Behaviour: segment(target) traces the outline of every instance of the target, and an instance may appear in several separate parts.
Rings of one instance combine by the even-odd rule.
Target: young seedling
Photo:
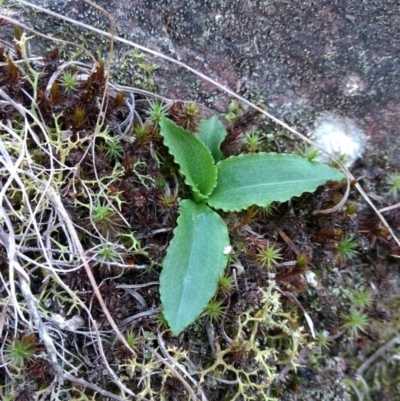
[[[215,117],[201,122],[195,135],[178,126],[165,117],[160,117],[160,132],[169,151],[178,165],[186,183],[190,187],[192,198],[179,201],[179,216],[174,233],[163,262],[163,268],[160,278],[160,289],[163,313],[173,333],[178,334],[190,324],[200,315],[216,292],[218,283],[227,264],[230,251],[229,236],[226,224],[214,209],[233,212],[246,209],[253,205],[264,207],[275,201],[284,202],[305,192],[313,191],[320,185],[329,180],[340,180],[344,177],[341,172],[327,165],[311,162],[303,157],[291,154],[262,153],[244,154],[223,160],[220,146],[227,134],[224,125]]]
[[[222,300],[212,299],[208,304],[205,309],[204,311],[204,315],[208,318],[210,322],[214,322],[219,321],[224,317],[225,311],[226,308],[223,306],[223,302]]]
[[[368,316],[357,308],[352,308],[348,314],[342,316],[344,323],[341,327],[348,329],[349,333],[354,337],[357,337],[360,331],[365,332],[369,322],[368,320]]]
[[[262,147],[263,143],[263,139],[260,134],[259,134],[255,132],[251,132],[246,134],[246,139],[245,146],[246,150],[250,153],[259,151]]]
[[[117,233],[121,227],[121,219],[110,204],[103,203],[98,199],[93,205],[91,209],[91,218],[93,223],[96,228],[102,235],[107,236],[111,234]]]
[[[346,235],[346,236],[339,241],[336,246],[336,254],[338,258],[342,261],[348,261],[353,259],[357,256],[358,252],[356,250],[358,246],[358,244],[356,240],[355,240],[351,237]]]
[[[62,77],[61,86],[63,86],[64,87],[66,92],[69,92],[76,91],[79,83],[76,73],[70,72],[65,72],[65,73]]]
[[[282,258],[280,251],[282,249],[278,248],[277,248],[273,245],[267,244],[267,246],[259,251],[257,258],[261,265],[268,270],[270,270],[275,266],[279,264],[279,262]]]
[[[32,361],[39,350],[39,346],[36,340],[36,335],[32,333],[33,334],[25,334],[20,338],[16,338],[7,341],[4,352],[4,359],[7,364],[8,362],[10,366],[17,369],[25,367],[28,363]]]
[[[330,339],[329,338],[329,333],[326,331],[321,331],[316,334],[316,343],[318,347],[320,350],[324,349],[329,350],[331,343]]]
[[[169,106],[168,104],[163,104],[157,100],[153,101],[149,101],[149,108],[147,112],[148,116],[148,121],[155,125],[157,125],[163,117],[165,117],[168,110]]]
[[[366,290],[356,290],[351,293],[350,298],[352,302],[353,307],[361,308],[370,307],[373,302],[373,298],[371,292],[370,292]]]
[[[219,280],[218,285],[218,289],[220,293],[226,296],[228,296],[234,289],[234,280],[232,276],[227,274],[224,274]]]
[[[395,198],[397,198],[399,193],[400,193],[400,174],[396,172],[389,175],[386,179],[386,183],[388,190],[389,194],[393,196]]]

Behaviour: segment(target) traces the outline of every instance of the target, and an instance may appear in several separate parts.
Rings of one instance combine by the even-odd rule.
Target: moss
[[[99,111],[96,105],[101,93],[101,84],[90,110],[85,109],[80,123],[73,111],[83,104],[66,96],[54,96],[53,104],[39,103],[49,133],[49,140],[35,127],[36,136],[26,141],[33,162],[32,169],[46,183],[51,161],[68,169],[55,171],[54,184],[78,230],[103,296],[114,318],[130,334],[135,333],[136,358],[127,358],[104,341],[105,353],[130,388],[138,388],[137,395],[157,400],[162,396],[187,399],[186,391],[173,375],[144,345],[155,348],[157,328],[161,330],[169,353],[182,365],[191,367],[193,377],[203,379],[202,385],[210,399],[263,397],[283,399],[349,400],[350,389],[344,386],[346,377],[338,358],[354,369],[367,357],[398,331],[398,315],[390,320],[391,311],[398,311],[397,302],[386,303],[398,291],[393,285],[398,266],[391,256],[397,251],[375,217],[362,204],[355,192],[351,194],[351,203],[361,206],[351,214],[312,215],[313,210],[331,207],[343,194],[343,187],[326,186],[315,195],[306,195],[287,204],[275,204],[272,213],[266,215],[257,210],[224,216],[230,227],[235,252],[230,267],[235,286],[221,291],[225,313],[220,324],[208,325],[205,319],[196,323],[180,338],[171,337],[158,310],[159,300],[156,284],[163,255],[176,219],[175,190],[178,197],[185,195],[182,183],[158,136],[156,128],[138,124],[121,136],[126,108],[115,106],[117,94],[109,93],[110,113],[107,117],[111,131],[107,134],[118,147],[107,148],[104,136],[96,138],[95,157],[91,157],[88,146]],[[364,106],[361,99],[337,93],[352,78],[349,74],[355,66],[368,75],[375,69],[391,69],[392,58],[375,62],[355,47],[346,57],[344,82],[330,93],[312,91],[315,109],[296,95],[304,83],[324,78],[313,72],[315,49],[301,48],[305,56],[299,64],[290,61],[299,49],[292,42],[284,49],[270,45],[247,27],[243,1],[206,2],[210,18],[202,20],[210,30],[202,30],[200,24],[187,23],[196,15],[199,3],[186,1],[181,3],[183,9],[164,22],[156,2],[144,2],[131,12],[128,18],[135,18],[145,3],[153,9],[153,19],[143,19],[143,26],[155,33],[178,27],[164,43],[150,42],[176,55],[185,41],[185,27],[198,39],[192,51],[206,46],[210,51],[227,52],[234,68],[222,68],[230,74],[220,77],[234,87],[240,78],[240,91],[258,102],[268,102],[270,108],[299,126],[307,126],[317,111],[330,105],[357,115]],[[21,189],[10,185],[7,193],[12,221],[25,258],[24,271],[32,272],[32,287],[45,315],[56,310],[59,315],[78,312],[88,319],[82,307],[53,276],[49,277],[46,257],[40,252],[31,232],[23,233],[31,219]],[[40,226],[52,247],[52,263],[59,263],[62,281],[88,305],[100,327],[108,330],[108,322],[96,300],[92,300],[92,289],[85,272],[79,266],[77,256],[71,252],[63,223],[45,227],[54,215],[43,191],[26,171],[23,180],[30,204],[40,209]],[[154,69],[155,60],[118,44],[112,75],[118,82],[150,89],[177,82],[185,75],[170,67],[167,81],[152,81],[160,71]],[[36,14],[32,21],[40,32],[54,26],[62,37],[87,45],[98,59],[108,57],[109,42],[79,28]],[[352,307],[355,290],[375,287],[373,302],[362,306],[362,314],[368,315],[369,327],[357,333],[357,342],[346,333],[336,338],[342,323],[340,317]],[[282,292],[295,295],[310,316],[317,331],[327,331],[331,342],[330,350],[319,351],[304,362],[296,360],[303,346],[311,343],[301,309],[293,306],[291,296],[278,297],[272,286],[272,276]],[[260,1],[251,5],[261,20],[286,38],[287,26],[279,20],[282,9],[292,16],[297,5]],[[384,194],[381,171],[396,152],[396,146],[374,149],[375,156],[354,166],[364,176],[364,165],[375,170],[368,183],[377,193]],[[266,135],[266,150],[294,151],[297,145],[284,130],[267,121],[256,121],[258,131]],[[394,359],[382,362],[380,373],[371,368],[365,376],[373,391],[392,395],[388,389],[395,388],[390,372],[399,369]],[[271,266],[271,273],[259,268],[257,250],[266,241],[277,244],[282,250],[282,266]],[[197,79],[190,79],[189,96],[215,105],[225,112],[225,102],[217,103],[221,97]],[[344,266],[337,261],[337,245],[347,234],[355,234],[359,245],[358,254]],[[93,360],[81,368],[81,375],[115,392],[119,391],[104,376],[105,367]],[[96,12],[73,10],[70,3],[60,10],[63,14],[81,15],[88,22],[107,29],[108,21]],[[304,264],[296,263],[303,253],[319,278],[319,287],[308,288],[304,280]],[[272,382],[284,365],[297,367],[296,373],[287,373],[287,383],[278,388]],[[22,117],[2,110],[2,119],[8,119],[16,130],[15,140],[20,140]],[[386,78],[371,99],[375,102],[395,94]],[[60,53],[67,59],[89,60],[87,55],[71,47],[60,46]],[[321,60],[336,69],[341,49],[335,45]],[[21,149],[2,131],[1,140],[14,159],[21,154]],[[38,97],[52,72],[50,64],[38,82]],[[31,393],[52,381],[37,374]],[[34,40],[32,44],[38,54],[53,45]],[[86,350],[89,341],[80,334],[76,336],[76,347]],[[239,33],[229,53],[224,42],[234,31]],[[33,106],[16,89],[13,95],[27,108]],[[147,99],[137,108],[141,118],[146,121]],[[108,210],[100,217],[93,200]],[[123,289],[123,285],[141,285],[131,293]],[[0,261],[5,272],[7,259],[2,248]],[[77,396],[77,390],[62,388],[61,393]],[[19,395],[16,384],[8,393],[9,398]],[[252,41],[248,51],[242,52],[246,37]],[[28,81],[20,83],[28,93],[33,93]],[[269,55],[257,65],[258,53]],[[210,65],[222,65],[210,54]],[[52,148],[52,159],[40,146]],[[92,396],[89,390],[80,390],[79,396]],[[397,109],[394,104],[388,112],[394,118]],[[398,227],[398,219],[394,214],[389,221]],[[82,94],[81,81],[73,96]],[[90,344],[88,358],[97,354]],[[299,11],[303,16],[308,12],[302,3]],[[268,97],[275,84],[274,102]],[[67,343],[73,359],[77,351]],[[21,73],[35,79],[26,69]],[[143,42],[153,40],[143,34]],[[295,89],[287,91],[287,82]],[[199,68],[205,64],[197,59]],[[211,352],[211,342],[217,354]]]

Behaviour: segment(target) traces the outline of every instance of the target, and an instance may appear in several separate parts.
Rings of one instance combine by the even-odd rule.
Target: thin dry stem
[[[55,345],[44,324],[37,307],[37,301],[31,292],[29,276],[19,261],[22,256],[24,240],[33,233],[37,234],[38,247],[45,259],[46,264],[28,259],[36,268],[46,268],[54,279],[88,314],[91,320],[90,312],[83,303],[63,282],[57,274],[61,269],[64,273],[66,268],[58,269],[54,266],[61,262],[53,260],[50,235],[56,224],[56,216],[52,215],[44,242],[38,224],[38,215],[43,206],[49,199],[57,212],[57,216],[65,225],[64,232],[68,238],[71,265],[78,257],[84,267],[95,294],[107,319],[120,341],[135,355],[134,351],[129,345],[107,309],[89,265],[89,259],[86,255],[73,224],[61,200],[60,196],[53,187],[52,179],[57,172],[55,165],[62,171],[67,168],[58,161],[52,153],[48,134],[40,118],[12,100],[5,92],[0,89],[0,96],[17,110],[25,120],[24,140],[30,136],[49,157],[51,165],[47,173],[47,181],[35,179],[35,173],[26,143],[19,136],[14,134],[11,127],[1,124],[2,128],[11,135],[19,139],[23,150],[17,159],[10,157],[0,140],[1,164],[10,171],[10,177],[0,190],[0,200],[4,200],[6,192],[12,183],[17,183],[29,209],[30,221],[26,224],[23,236],[17,240],[12,225],[4,208],[0,208],[0,215],[5,221],[8,232],[0,231],[0,240],[6,247],[10,262],[10,294],[13,305],[20,319],[28,324],[23,312],[17,300],[15,284],[13,279],[15,272],[18,274],[20,289],[28,305],[34,325],[45,345],[54,367],[60,378],[94,390],[104,396],[119,400],[125,399],[114,395],[68,373],[59,364]],[[111,15],[101,7],[89,0],[83,1],[102,12],[110,20],[110,33],[101,30],[58,14],[23,0],[17,2],[110,38],[110,51],[107,64],[105,87],[101,101],[100,111],[94,133],[91,137],[91,144],[86,151],[90,151],[94,162],[95,154],[95,140],[104,125],[108,90],[121,90],[131,93],[140,93],[170,102],[170,100],[148,92],[109,83],[115,40],[180,66],[267,117],[307,143],[319,149],[340,165],[347,178],[346,192],[342,200],[333,208],[313,213],[332,213],[342,209],[350,193],[350,184],[355,178],[340,161],[316,145],[309,139],[282,121],[205,75],[183,63],[153,50],[114,35],[114,23]],[[161,362],[165,364],[185,386],[193,400],[198,400],[192,388],[178,370],[194,384],[204,400],[206,399],[200,387],[180,364],[170,356],[165,347],[160,332],[158,342],[165,359],[153,349],[146,345],[146,349]],[[37,183],[41,191],[36,207],[32,211],[21,175],[25,175]],[[378,210],[360,185],[356,182],[355,187],[369,204],[400,247],[399,240],[381,213],[393,209],[399,205]],[[134,396],[132,392],[124,386],[109,366],[103,351],[100,335],[94,320],[92,325],[96,333],[99,350],[108,371],[122,391]],[[96,61],[92,54],[82,46],[42,34],[7,16],[1,16],[3,19],[48,39],[80,47]],[[133,98],[128,107],[130,111],[123,134],[129,132],[137,115]],[[48,147],[43,147],[34,131],[30,127],[28,117],[38,125],[46,140]],[[364,366],[367,362],[371,363],[381,354],[374,353],[356,372],[361,375],[368,365]],[[52,82],[56,81],[64,69],[69,66],[66,62],[51,78]],[[92,162],[99,187],[105,188],[97,174],[96,163]],[[307,347],[302,349],[298,361],[300,362],[309,351]],[[5,317],[2,312],[0,323],[0,334],[4,327]],[[89,75],[90,71],[86,66],[74,63]],[[28,172],[22,166],[22,160],[29,160]],[[118,213],[104,191],[103,196]],[[400,341],[397,337],[390,342],[391,346]],[[91,204],[93,204],[90,190],[86,189]],[[48,83],[47,90],[52,86]]]
[[[356,372],[358,376],[362,376],[367,369],[380,357],[387,351],[391,348],[400,343],[400,336],[397,336],[385,344],[376,351],[358,368]]]

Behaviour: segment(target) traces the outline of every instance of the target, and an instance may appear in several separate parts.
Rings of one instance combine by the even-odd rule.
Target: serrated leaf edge
[[[307,159],[308,158],[301,155],[293,153],[289,153],[267,152],[257,152],[255,153],[242,153],[238,155],[232,155],[224,159],[215,164],[217,165],[221,163],[226,162],[231,159],[244,158],[249,157],[251,158],[255,156],[262,155],[268,155],[266,156],[272,155],[280,157],[288,157],[301,158],[308,161],[313,164],[320,164],[330,166],[326,163],[315,161],[311,161]],[[333,168],[335,167],[329,166]],[[339,169],[336,170],[340,171]]]
[[[188,134],[193,136],[207,151],[211,158],[214,162],[213,165],[215,168],[216,173],[216,177],[214,185],[208,194],[202,194],[195,183],[193,181],[193,186],[190,182],[190,178],[181,172],[182,166],[176,159],[176,156],[171,152],[171,148],[167,142],[167,138],[160,134],[162,136],[164,145],[167,146],[169,153],[173,158],[175,163],[179,166],[180,170],[180,174],[184,177],[184,183],[190,187],[201,200],[206,201],[210,195],[211,195],[217,184],[218,172],[215,162],[210,150],[208,148],[202,141],[188,131],[186,130]],[[178,127],[184,129],[176,124],[171,120],[169,120],[173,123]]]
[[[300,157],[307,161],[307,158],[301,156],[296,154],[290,153],[264,152],[259,152],[255,154],[244,153],[237,155],[233,155],[227,158],[220,161],[216,164],[217,168],[220,163],[226,162],[232,159],[251,157],[255,155],[276,155],[280,157],[284,155],[286,157]],[[217,207],[212,204],[212,199],[210,202],[209,197],[213,194],[211,193],[208,198],[207,203],[210,207],[217,210],[221,210],[224,212],[239,212],[247,209],[252,206],[265,207],[267,204],[261,204],[255,203],[251,205],[245,207],[233,208],[229,208]],[[285,202],[289,200],[294,197],[298,197],[306,193],[311,193],[315,191],[318,187],[325,184],[320,184],[315,186],[313,190],[305,190],[298,194],[292,195],[289,199],[283,200],[275,200],[272,202]],[[309,161],[310,163],[320,165],[326,165],[326,163],[317,162],[313,161]],[[218,183],[218,175],[217,177],[217,183],[214,187],[215,188]],[[325,181],[328,182],[329,180]]]

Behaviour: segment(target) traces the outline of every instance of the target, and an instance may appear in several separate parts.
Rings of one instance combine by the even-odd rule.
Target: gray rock
[[[313,125],[313,121],[320,113],[328,111],[350,118],[355,118],[369,137],[371,156],[366,167],[400,167],[400,149],[398,135],[400,116],[400,20],[398,16],[398,1],[323,0],[317,1],[251,0],[176,0],[150,1],[98,0],[98,4],[104,7],[113,15],[118,35],[167,54],[199,70],[255,102],[266,104],[272,113],[293,123],[304,129]],[[228,99],[215,88],[184,70],[162,60],[151,57],[149,62],[159,65],[155,77],[159,92],[168,97],[199,101],[220,111],[225,109]],[[107,19],[97,10],[78,0],[61,1],[37,0],[31,2],[107,30],[109,25]],[[64,22],[32,12],[27,7],[19,11],[28,24],[55,35],[71,35],[73,29]],[[117,44],[116,67],[124,67],[124,74],[118,74],[118,78],[130,84],[137,84],[136,71],[127,69],[126,46]],[[87,39],[86,45],[105,55],[107,41],[97,39],[83,30],[77,30],[81,33],[75,40]]]

